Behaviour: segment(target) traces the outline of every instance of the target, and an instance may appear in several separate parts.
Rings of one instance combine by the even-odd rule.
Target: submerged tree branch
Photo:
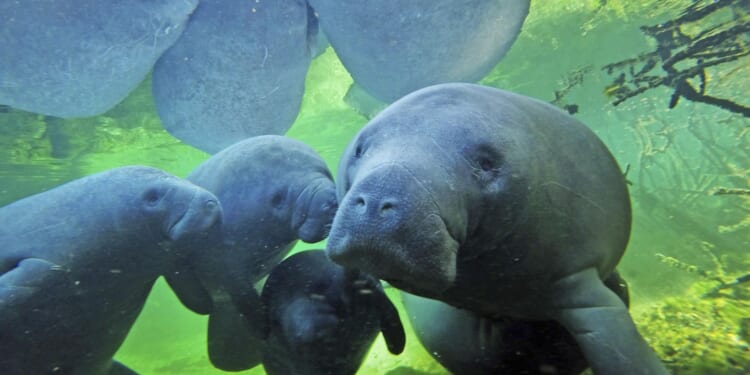
[[[706,69],[737,60],[750,55],[750,18],[745,12],[737,11],[734,18],[728,21],[706,27],[694,36],[689,35],[680,28],[686,24],[703,21],[709,15],[723,8],[739,9],[747,6],[747,0],[719,0],[706,5],[693,4],[680,17],[660,24],[641,27],[641,31],[658,41],[655,51],[643,53],[636,57],[606,65],[602,69],[610,75],[619,72],[611,84],[605,88],[605,95],[613,98],[612,104],[616,106],[628,99],[654,88],[664,86],[674,89],[668,106],[673,109],[679,102],[680,98],[716,106],[750,118],[750,107],[726,98],[720,98],[706,94]],[[697,89],[688,81],[697,77],[701,81]],[[653,72],[658,67],[663,73]]]

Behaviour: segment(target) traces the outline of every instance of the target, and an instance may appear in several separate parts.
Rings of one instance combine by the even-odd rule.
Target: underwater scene
[[[347,1],[190,0],[102,2],[0,0],[0,374],[377,374],[400,375],[477,374],[750,374],[750,0],[479,0]]]

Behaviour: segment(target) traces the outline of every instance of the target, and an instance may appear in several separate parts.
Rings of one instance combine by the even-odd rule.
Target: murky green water
[[[750,119],[714,106],[682,99],[669,110],[673,88],[664,85],[629,99],[618,106],[612,106],[615,75],[608,75],[603,66],[652,51],[657,44],[638,29],[642,25],[652,25],[677,17],[690,1],[534,1],[523,31],[508,55],[482,83],[549,101],[554,100],[556,91],[565,95],[556,104],[578,106],[577,116],[604,140],[623,167],[627,166],[634,211],[634,228],[629,247],[619,269],[631,286],[632,314],[640,330],[671,370],[680,374],[750,374],[750,282],[706,296],[711,289],[750,272],[750,194],[712,195],[716,188],[750,189]],[[85,175],[122,165],[143,164],[157,167],[182,177],[209,156],[181,143],[162,130],[150,97],[150,83],[148,79],[122,103],[104,115],[88,119],[58,120],[13,110],[0,114],[0,195],[1,205]],[[116,358],[142,374],[219,374],[209,363],[205,351],[206,319],[184,309],[161,280]],[[352,80],[330,48],[310,66],[302,111],[288,135],[312,146],[322,155],[334,173],[344,146],[367,121],[341,101]],[[389,355],[381,338],[376,341],[360,374],[445,374],[409,333],[405,352],[399,356]],[[750,56],[706,69],[706,93],[750,107]],[[696,30],[731,16],[723,14],[688,26]],[[322,248],[324,244],[302,244],[299,248]],[[388,290],[393,300],[400,304],[396,290]],[[261,374],[263,369],[257,368],[246,374]]]

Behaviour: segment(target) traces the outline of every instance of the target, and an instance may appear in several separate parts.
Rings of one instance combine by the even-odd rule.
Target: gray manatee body
[[[268,335],[264,345],[263,364],[265,371],[270,375],[352,375],[356,373],[377,335],[382,332],[389,350],[392,354],[401,354],[405,344],[405,333],[396,309],[385,294],[378,280],[355,270],[346,270],[328,259],[324,251],[312,250],[297,253],[287,258],[272,271],[263,288],[262,298],[268,314]]]
[[[221,231],[221,242],[208,254],[204,251],[197,252],[191,261],[205,288],[213,298],[214,304],[209,320],[209,357],[216,367],[227,370],[236,370],[249,368],[260,363],[260,355],[245,348],[257,346],[257,339],[264,334],[263,320],[260,299],[252,284],[267,276],[300,239],[306,242],[318,242],[327,237],[337,205],[335,189],[332,177],[325,163],[315,151],[303,143],[283,136],[268,135],[249,138],[237,143],[216,154],[200,165],[188,176],[188,180],[214,193],[225,208]]]
[[[564,112],[538,100],[479,85],[456,83],[431,86],[413,93],[394,103],[367,124],[349,144],[339,165],[338,193],[341,201],[326,248],[330,257],[340,264],[367,272],[405,291],[472,311],[484,317],[557,321],[572,334],[596,374],[664,374],[666,370],[636,328],[623,302],[601,282],[612,273],[625,250],[630,231],[631,213],[625,179],[605,145],[586,126]]]
[[[144,167],[122,167],[82,178],[39,194],[22,199],[0,209],[0,298],[0,370],[9,375],[46,374],[91,375],[133,373],[111,360],[141,310],[153,284],[159,276],[186,271],[177,267],[187,243],[202,240],[221,218],[221,208],[215,196],[183,180],[156,169]],[[174,290],[180,298],[181,290]]]
[[[30,1],[0,1],[0,103],[27,111],[65,118],[97,115],[106,111],[124,99],[145,77],[161,54],[175,42],[181,34],[189,16],[198,4],[198,0],[176,0],[160,1],[136,0],[124,2],[104,2],[96,0],[67,0],[47,1],[34,0]]]
[[[519,33],[529,9],[529,0],[414,0],[406,2],[397,0],[367,1],[363,0],[340,1],[333,0],[308,0],[318,14],[320,24],[334,50],[357,84],[372,96],[384,102],[389,103],[415,90],[434,84],[457,81],[474,82],[485,76],[501,59],[509,49]]]
[[[588,365],[573,336],[558,323],[553,321],[535,321],[507,318],[486,318],[468,310],[457,308],[440,301],[425,298],[402,292],[404,306],[416,336],[431,356],[452,373],[466,375],[510,374],[543,375],[579,375]],[[617,272],[613,272],[605,282],[606,286],[618,295],[625,304],[629,306],[629,296],[626,282],[621,278]]]
[[[303,95],[306,72],[316,47],[317,22],[304,0],[273,1],[219,0],[203,0],[192,16],[181,38],[158,61],[154,67],[152,89],[157,111],[166,130],[186,143],[210,153],[215,153],[232,144],[248,137],[267,134],[285,134],[297,116]]]

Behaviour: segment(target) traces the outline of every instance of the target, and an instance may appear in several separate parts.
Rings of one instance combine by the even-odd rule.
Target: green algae
[[[685,295],[669,297],[650,306],[644,311],[635,316],[640,330],[672,372],[677,375],[730,374],[746,374],[750,366],[750,337],[747,332],[750,315],[750,286],[746,285],[738,288],[729,294],[714,298],[700,298],[711,286],[711,282],[703,281],[695,284]]]

